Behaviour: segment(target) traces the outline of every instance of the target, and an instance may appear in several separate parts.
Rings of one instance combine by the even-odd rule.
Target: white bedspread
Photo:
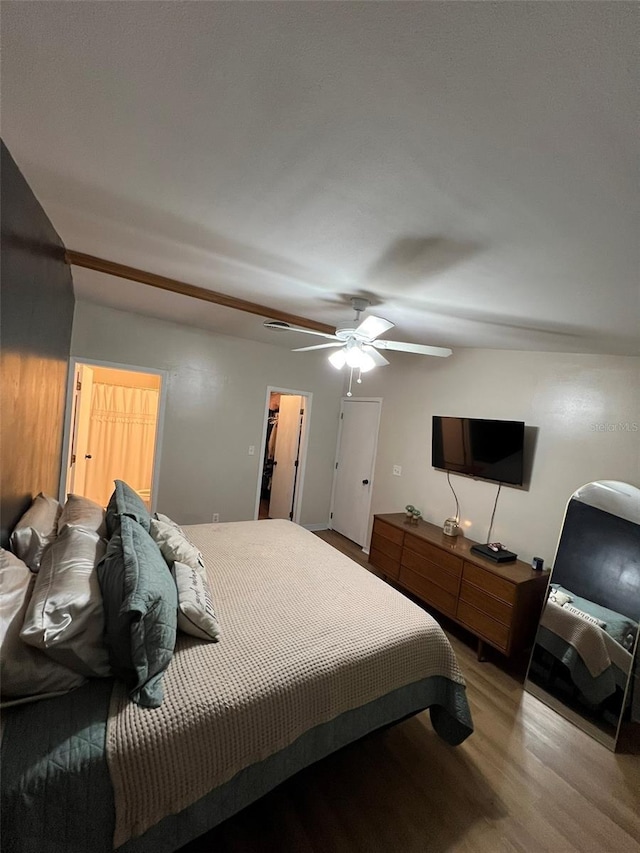
[[[128,701],[124,688],[114,689],[107,734],[107,757],[115,792],[116,814],[115,847],[146,830],[168,814],[181,811],[246,767],[286,747],[306,731],[396,689],[430,676],[442,676],[464,684],[451,646],[437,623],[419,607],[309,532],[289,522],[278,520],[190,526],[185,531],[204,554],[222,634],[219,643],[209,644],[182,635],[164,681],[166,698],[159,710],[144,709]]]
[[[629,674],[632,656],[604,630],[551,601],[547,601],[539,623],[563,639],[577,651],[590,673],[594,678],[602,674],[611,664],[615,664],[623,673]]]

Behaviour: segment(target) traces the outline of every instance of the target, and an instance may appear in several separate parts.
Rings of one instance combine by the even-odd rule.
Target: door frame
[[[266,391],[261,440],[259,445],[260,459],[256,490],[256,497],[254,511],[254,520],[258,520],[259,516],[262,481],[264,466],[264,455],[268,424],[270,396],[272,392],[293,396],[300,396],[305,398],[305,411],[301,434],[298,473],[295,496],[292,521],[299,525],[301,512],[308,448],[309,427],[312,405],[313,392],[268,385]]]
[[[156,439],[154,453],[150,510],[152,514],[156,509],[164,425],[166,406],[167,382],[170,373],[166,370],[120,363],[76,356],[70,356],[68,370],[66,400],[65,405],[62,456],[63,463],[61,467],[59,486],[59,500],[63,505],[66,500],[66,484],[71,452],[71,431],[73,427],[73,414],[74,384],[77,364],[85,364],[89,366],[102,367],[161,376],[161,380],[156,429]]]
[[[356,404],[361,402],[378,403],[378,413],[376,425],[376,432],[373,450],[373,464],[370,478],[369,501],[367,513],[367,525],[368,527],[371,510],[378,445],[383,397],[348,397],[344,396],[341,398],[340,413],[336,449],[334,464],[334,473],[331,492],[329,519],[329,529],[333,529],[332,520],[334,505],[336,486],[338,475],[338,463],[341,444],[344,407],[346,403],[351,404]],[[367,542],[362,548],[363,553],[368,554],[370,549]]]

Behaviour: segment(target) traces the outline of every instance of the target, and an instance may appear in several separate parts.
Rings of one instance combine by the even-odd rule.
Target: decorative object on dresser
[[[511,658],[532,646],[547,586],[548,574],[534,570],[527,564],[519,560],[504,566],[473,554],[470,549],[478,543],[460,536],[455,538],[445,536],[441,528],[421,520],[415,528],[407,530],[404,513],[375,515],[370,549],[369,562],[389,579],[478,636],[478,658],[482,659],[484,642]]]
[[[443,527],[443,532],[445,536],[451,537],[455,537],[459,535],[460,529],[458,519],[453,517],[450,517],[445,520]]]
[[[408,523],[416,525],[422,516],[421,511],[409,503],[405,508],[405,523]]]

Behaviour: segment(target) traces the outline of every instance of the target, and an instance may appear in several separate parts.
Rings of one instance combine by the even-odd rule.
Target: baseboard
[[[320,523],[308,524],[300,525],[304,528],[312,532],[316,531],[320,531],[329,529],[328,525],[325,521],[325,523]]]

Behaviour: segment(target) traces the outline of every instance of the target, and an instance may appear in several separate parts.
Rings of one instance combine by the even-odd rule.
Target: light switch
[[[399,465],[394,465],[393,468],[393,475],[396,476],[401,476],[402,472],[402,467]]]
[[[248,455],[252,456],[255,455],[255,447],[254,445],[250,445],[248,451]]]

